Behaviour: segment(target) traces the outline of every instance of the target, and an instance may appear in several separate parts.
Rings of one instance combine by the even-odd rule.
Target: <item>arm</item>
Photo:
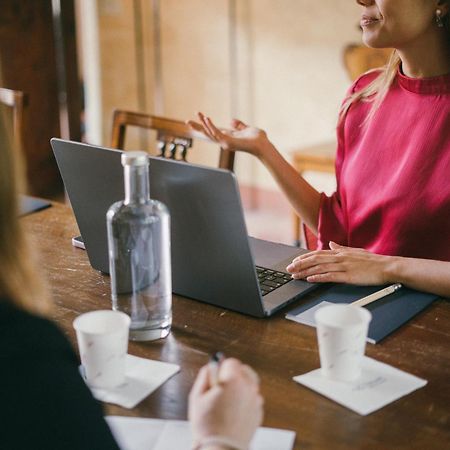
[[[271,173],[297,213],[301,216],[303,221],[317,234],[320,197],[320,193],[302,178],[298,173],[282,156],[268,138],[265,132],[257,128],[248,126],[237,120],[233,120],[231,130],[218,129],[210,118],[198,113],[199,122],[189,121],[188,123],[192,128],[205,134],[212,140],[220,144],[222,148],[232,151],[244,151],[257,157]]]
[[[316,190],[307,182],[298,173],[282,156],[269,140],[266,145],[262,147],[259,158],[270,172],[286,196],[297,213],[311,230],[317,235],[320,200],[320,193]]]
[[[362,249],[346,247],[330,242],[330,250],[315,251],[295,258],[287,268],[295,279],[305,279],[311,282],[337,282],[361,285],[378,285],[398,282],[408,287],[418,290],[432,293],[445,297],[450,297],[450,262],[406,257],[378,255]]]
[[[388,282],[396,280],[409,287],[418,290],[433,293],[450,299],[450,262],[415,258],[397,257],[385,257],[388,258],[386,265],[386,271]]]

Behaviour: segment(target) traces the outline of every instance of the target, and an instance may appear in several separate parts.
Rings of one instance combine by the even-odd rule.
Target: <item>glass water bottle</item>
[[[170,221],[169,212],[163,203],[150,199],[149,186],[149,158],[145,152],[123,152],[121,159],[124,170],[125,200],[112,204],[107,213],[107,222],[109,257],[113,309],[124,312],[131,317],[130,340],[153,340],[166,337],[170,332],[172,316],[171,311],[171,298]]]

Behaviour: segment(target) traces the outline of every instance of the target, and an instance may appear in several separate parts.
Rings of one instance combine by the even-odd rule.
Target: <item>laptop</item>
[[[256,317],[270,316],[280,309],[316,287],[313,283],[293,279],[284,270],[294,257],[307,251],[296,247],[248,237],[236,177],[228,170],[211,168],[157,157],[150,157],[150,197],[166,204],[171,215],[172,286],[173,293]],[[109,273],[106,222],[106,212],[113,203],[124,198],[123,173],[121,162],[121,151],[91,145],[53,138],[51,144],[92,267],[104,273]]]

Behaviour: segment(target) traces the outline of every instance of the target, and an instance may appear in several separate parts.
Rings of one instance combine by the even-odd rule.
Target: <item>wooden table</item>
[[[131,411],[112,405],[105,405],[107,414],[173,419],[186,419],[188,393],[199,368],[207,362],[208,355],[217,350],[241,359],[255,368],[261,377],[262,391],[265,398],[265,426],[295,430],[297,434],[295,449],[399,449],[442,450],[450,447],[450,304],[445,300],[438,301],[418,317],[378,345],[368,345],[367,355],[428,380],[427,386],[364,418],[292,381],[293,376],[307,372],[319,366],[315,330],[284,319],[284,311],[269,319],[256,319],[174,295],[172,332],[165,340],[145,343],[130,342],[129,352],[134,355],[180,364],[181,371]],[[91,268],[85,252],[71,246],[71,237],[78,232],[71,209],[57,204],[49,209],[24,217],[21,222],[40,250],[40,262],[52,290],[55,306],[52,317],[60,326],[71,342],[75,345],[75,334],[72,328],[72,320],[79,314],[90,310],[111,308],[109,279]]]

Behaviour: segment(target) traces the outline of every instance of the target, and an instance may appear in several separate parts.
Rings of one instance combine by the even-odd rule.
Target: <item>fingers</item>
[[[329,241],[329,245],[330,249],[335,250],[345,251],[352,252],[366,252],[366,250],[362,248],[358,248],[345,246],[338,244],[333,241]]]
[[[217,141],[217,140],[213,135],[206,120],[206,118],[200,111],[198,114],[198,117],[203,128],[204,133],[213,141]]]
[[[218,142],[223,141],[226,136],[222,131],[218,129],[209,117],[204,117],[204,123],[214,140]]]
[[[216,127],[210,118],[206,116],[199,112],[198,116],[204,129],[204,133],[213,141],[218,143],[222,146],[228,147],[232,139],[229,132],[224,132]]]
[[[260,380],[257,374],[250,366],[243,364],[238,360],[234,358],[226,358],[220,365],[218,377],[219,383],[235,382],[239,378],[253,385],[259,389]],[[210,377],[211,379],[211,373],[209,365],[205,365],[200,370],[190,392],[190,397],[195,397],[199,396],[207,391],[211,388]]]
[[[207,364],[200,369],[193,386],[190,392],[190,397],[195,397],[200,395],[207,391],[211,387],[209,382],[210,378],[209,368]]]
[[[316,251],[318,252],[313,252],[306,257],[303,255],[294,259],[291,264],[287,266],[286,270],[290,273],[294,274],[300,271],[308,269],[312,267],[324,264],[337,263],[341,260],[335,253],[328,251]]]
[[[231,123],[231,127],[234,129],[238,130],[242,130],[248,127],[248,125],[247,125],[240,120],[238,119],[233,118]]]
[[[331,250],[323,250],[313,251],[299,256],[293,259],[292,263],[285,268],[288,272],[293,274],[309,268],[313,266],[320,266],[327,263],[338,263],[343,264],[347,261],[355,260],[355,258],[364,258],[367,251],[363,249],[342,246],[331,241],[330,242]]]
[[[342,249],[347,248],[349,247],[345,247],[332,241],[329,241],[329,245],[330,249],[334,250],[338,249]]]
[[[210,118],[205,116],[201,113],[198,113],[198,116],[202,124],[205,129],[205,134],[212,140],[220,144],[224,148],[228,150],[235,151],[235,149],[239,147],[243,140],[237,139],[233,136],[233,130],[222,130],[216,127],[216,126]]]
[[[344,272],[324,272],[326,273],[321,273],[309,276],[305,279],[309,282],[320,283],[330,282],[337,283],[350,283],[351,281],[348,273]]]
[[[241,370],[242,364],[238,359],[234,358],[226,358],[220,365],[219,375],[218,377],[220,382],[228,382],[232,380],[237,376],[238,376]]]
[[[224,360],[220,366],[219,376],[219,381],[222,383],[232,382],[239,378],[243,379],[248,383],[253,385],[258,388],[260,382],[259,377],[255,371],[249,366],[245,364],[243,364],[238,360],[234,358],[228,358]]]
[[[189,121],[184,122],[188,125],[194,130],[199,132],[204,133],[204,129],[202,125],[199,123],[192,120],[187,120]]]
[[[335,255],[339,252],[335,250],[318,250],[310,252],[300,255],[293,259],[292,263],[296,263],[301,261],[310,260],[313,258],[315,258],[330,255]]]
[[[257,373],[248,365],[244,364],[241,368],[243,374],[253,383],[257,385],[261,384],[260,383],[260,379]]]
[[[198,111],[197,115],[199,119],[199,123],[193,120],[189,120],[185,122],[188,125],[195,131],[199,132],[205,135],[210,139],[214,141],[218,140],[212,134],[207,122],[206,123],[206,118],[203,113],[199,112]]]
[[[322,263],[299,271],[292,274],[292,278],[297,279],[307,279],[309,282],[308,278],[315,275],[327,273],[337,272],[341,272],[345,271],[342,263]]]

